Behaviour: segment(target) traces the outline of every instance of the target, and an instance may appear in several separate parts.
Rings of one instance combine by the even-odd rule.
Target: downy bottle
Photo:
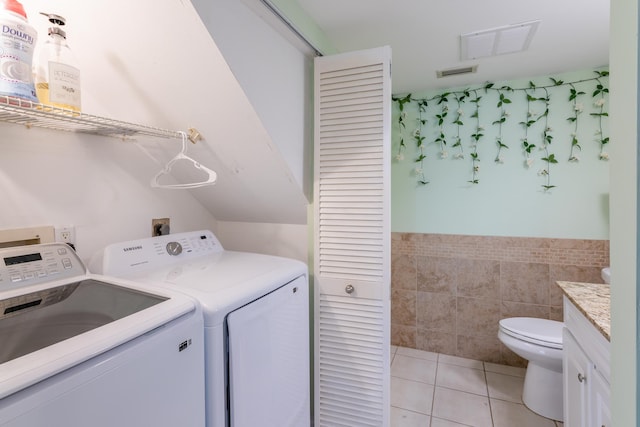
[[[75,59],[66,41],[66,33],[61,27],[65,25],[65,19],[58,15],[43,13],[52,25],[48,30],[48,37],[40,49],[35,68],[35,85],[39,102],[43,104],[79,112],[81,107],[80,72],[76,65]]]
[[[19,104],[18,100],[12,100],[8,97],[19,98],[34,102],[38,101],[34,88],[32,69],[32,60],[37,37],[36,31],[27,21],[27,17],[23,5],[16,0],[0,0],[0,103]]]

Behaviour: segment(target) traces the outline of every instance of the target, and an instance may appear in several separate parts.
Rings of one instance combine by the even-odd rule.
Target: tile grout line
[[[433,426],[435,403],[435,394],[438,388],[437,383],[438,376],[440,373],[440,364],[457,366],[461,368],[468,368],[480,370],[484,376],[486,396],[489,405],[490,421],[489,427],[495,427],[500,420],[499,414],[493,414],[492,400],[495,400],[526,407],[522,402],[516,402],[508,398],[503,398],[499,396],[492,398],[490,389],[488,383],[488,374],[492,372],[492,376],[501,378],[504,377],[519,378],[523,380],[522,375],[517,375],[513,372],[509,371],[496,371],[493,367],[493,363],[482,362],[481,367],[477,368],[465,365],[459,365],[445,361],[445,355],[440,353],[435,353],[435,360],[407,355],[399,354],[401,346],[396,346],[396,351],[393,353],[392,364],[395,363],[395,357],[401,355],[410,359],[418,359],[418,360],[435,362],[435,374],[433,384],[431,384],[433,392],[430,412],[424,412],[407,409],[400,406],[397,407],[412,412],[429,416],[429,421],[424,425],[429,426]],[[551,419],[553,427],[559,427],[564,424]],[[473,395],[476,393],[455,388],[450,389]],[[415,382],[426,384],[416,380],[407,378],[406,381]],[[490,370],[488,365],[492,365]]]
[[[433,391],[432,397],[431,408],[429,416],[429,426],[432,426],[433,422],[433,415],[435,403],[436,388],[437,378],[440,362],[440,353],[437,353],[436,360],[436,366],[434,378]]]
[[[495,427],[495,423],[493,413],[491,402],[491,398],[488,384],[488,380],[485,362],[482,362],[483,370],[485,381],[485,385],[487,392],[487,396],[490,414],[491,422],[491,427]]]

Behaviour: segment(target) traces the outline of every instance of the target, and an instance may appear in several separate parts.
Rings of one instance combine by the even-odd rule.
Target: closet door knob
[[[578,373],[578,381],[582,383],[582,382],[586,381],[586,376],[585,376],[580,373]]]
[[[353,285],[350,284],[345,287],[345,291],[347,294],[351,294],[353,293],[355,289]]]

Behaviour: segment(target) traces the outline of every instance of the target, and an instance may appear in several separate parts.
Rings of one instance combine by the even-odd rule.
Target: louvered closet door
[[[370,50],[319,58],[315,62],[315,286],[315,425],[328,427],[389,426],[390,400],[390,224],[391,50],[387,47]]]

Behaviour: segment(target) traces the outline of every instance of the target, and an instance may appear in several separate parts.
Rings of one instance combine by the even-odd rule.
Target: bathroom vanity
[[[610,400],[610,286],[605,284],[576,283],[572,282],[557,282],[564,293],[563,372],[564,421],[565,427],[611,427]]]

